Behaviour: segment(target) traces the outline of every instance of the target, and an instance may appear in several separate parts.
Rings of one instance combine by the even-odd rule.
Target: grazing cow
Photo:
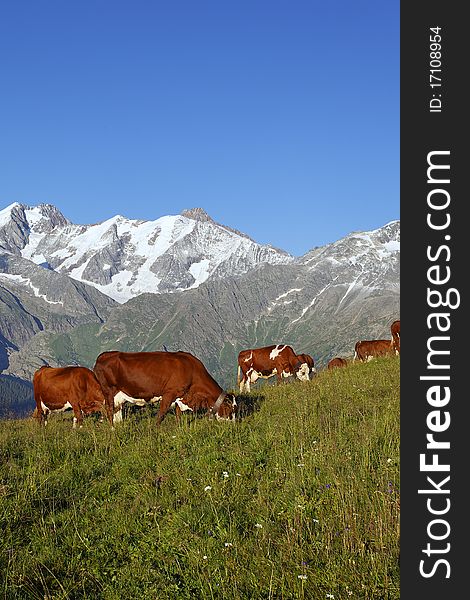
[[[68,409],[73,409],[73,429],[78,425],[82,428],[83,416],[99,411],[104,417],[107,415],[105,405],[105,398],[99,383],[94,374],[91,370],[80,366],[74,366],[55,368],[43,366],[34,373],[33,380],[34,394],[36,405],[34,415],[40,424],[47,424],[48,414],[54,412],[62,412]]]
[[[309,381],[309,368],[307,364],[302,362],[295,353],[291,346],[285,345],[271,345],[271,346],[253,349],[243,350],[238,354],[238,375],[237,380],[240,387],[240,394],[244,391],[250,392],[250,383],[254,383],[260,378],[268,379],[276,374],[278,383],[284,378],[295,374],[301,381]],[[244,374],[240,380],[240,373]]]
[[[343,358],[339,357],[335,357],[328,362],[327,368],[330,369],[336,368],[343,367],[347,366],[347,360]]]
[[[393,342],[390,340],[385,340],[376,340],[358,341],[355,346],[354,360],[358,359],[362,361],[368,361],[377,356],[384,356],[390,354],[394,354]]]
[[[396,320],[392,323],[391,327],[391,331],[393,346],[394,349],[396,354],[400,354],[400,320]]]
[[[178,421],[182,411],[198,412],[203,410],[219,419],[235,419],[236,400],[235,396],[227,394],[210,375],[201,361],[187,352],[126,352],[112,351],[99,354],[94,367],[95,375],[100,383],[104,393],[108,410],[116,412],[114,422],[122,421],[122,404],[127,401],[140,405],[160,401],[157,425],[161,422],[171,407],[176,405],[176,414]]]
[[[302,364],[306,364],[308,368],[308,372],[309,376],[312,375],[312,376],[316,374],[316,370],[314,364],[314,360],[310,355],[306,354],[301,354],[297,355]]]

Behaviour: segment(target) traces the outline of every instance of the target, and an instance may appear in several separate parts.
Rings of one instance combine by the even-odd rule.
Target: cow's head
[[[296,375],[299,380],[304,381],[309,381],[309,376],[310,368],[306,362],[300,364],[296,370]]]
[[[215,414],[216,420],[228,420],[235,421],[236,415],[237,403],[234,395],[223,392],[220,394],[211,410],[212,414]]]

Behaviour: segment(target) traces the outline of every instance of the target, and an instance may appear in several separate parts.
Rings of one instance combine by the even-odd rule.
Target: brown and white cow
[[[238,375],[237,379],[240,387],[240,394],[244,391],[250,392],[250,383],[253,384],[260,378],[268,379],[276,374],[278,383],[284,378],[295,375],[302,381],[309,381],[309,368],[307,364],[302,362],[295,353],[291,346],[279,344],[260,348],[243,350],[238,354]],[[244,375],[240,378],[241,373]]]
[[[82,428],[83,420],[83,415],[88,415],[95,412],[100,412],[104,418],[107,414],[105,406],[105,398],[99,383],[91,369],[79,366],[73,366],[54,368],[47,366],[43,366],[34,373],[33,380],[34,394],[36,405],[34,415],[40,424],[47,424],[48,414],[55,412],[62,412],[71,408],[74,414],[73,421],[73,429],[78,425]]]
[[[393,346],[394,349],[396,354],[400,354],[400,320],[396,320],[392,323],[391,327],[391,331]]]
[[[372,340],[358,341],[355,346],[354,360],[358,359],[362,361],[368,361],[377,356],[383,356],[395,353],[393,343],[390,339],[386,340],[380,339],[382,340]]]
[[[316,374],[316,370],[314,364],[314,359],[309,355],[304,353],[302,354],[297,355],[302,364],[306,364],[308,368],[308,372],[309,376],[312,375],[312,376]]]
[[[126,401],[141,405],[151,402],[160,402],[157,423],[159,425],[171,407],[175,406],[178,421],[182,411],[198,412],[203,410],[219,419],[235,419],[236,402],[235,396],[227,394],[212,377],[199,359],[187,352],[128,352],[110,351],[99,355],[94,366],[94,372],[104,392],[108,409],[116,413],[113,418],[115,422],[122,420],[122,404]]]
[[[347,366],[347,360],[343,358],[339,357],[335,357],[328,362],[327,368],[330,369],[343,367]]]

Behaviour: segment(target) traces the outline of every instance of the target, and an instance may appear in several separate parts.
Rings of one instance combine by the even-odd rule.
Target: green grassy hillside
[[[82,430],[71,430],[71,415],[53,416],[44,430],[30,420],[0,422],[0,527],[0,593],[6,599],[104,599],[108,600],[207,599],[389,599],[399,599],[399,358],[391,357],[319,374],[313,382],[261,387],[247,399],[256,409],[234,424],[187,417],[179,427],[170,414],[158,429],[149,408],[134,414],[114,430],[88,417]]]

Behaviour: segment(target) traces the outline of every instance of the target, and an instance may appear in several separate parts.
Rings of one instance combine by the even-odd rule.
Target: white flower
[[[298,578],[302,580],[306,580],[307,578],[307,576],[305,575],[298,575]]]
[[[303,467],[306,465],[303,463],[298,463],[297,466],[299,467]]]
[[[209,491],[213,488],[211,486],[207,485],[204,489],[204,491]]]
[[[233,545],[233,544],[229,542],[225,542],[225,547],[232,547]]]
[[[236,473],[236,477],[237,476],[241,477],[241,474],[240,473]]]
[[[387,463],[391,463],[392,461],[391,457],[390,459],[389,457],[387,460]]]
[[[335,598],[333,594],[327,593],[326,596],[326,598],[334,599]]]
[[[223,471],[222,474],[224,478],[228,478],[229,476],[228,472],[227,471]]]
[[[205,560],[207,560],[208,556],[207,558],[207,555],[204,555],[203,558]]]
[[[262,524],[258,523],[256,523],[255,526],[257,528],[263,528]]]
[[[319,523],[319,520],[317,519],[311,519],[314,521],[312,522]]]

